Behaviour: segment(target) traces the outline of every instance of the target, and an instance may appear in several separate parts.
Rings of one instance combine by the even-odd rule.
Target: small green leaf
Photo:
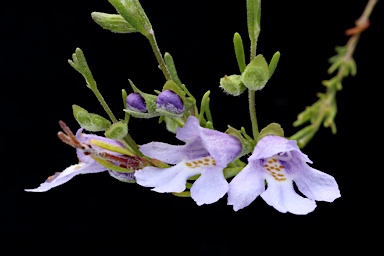
[[[248,0],[246,1],[247,13],[247,19],[248,31],[251,42],[256,42],[258,38],[260,32],[260,28],[261,8],[261,0]]]
[[[116,14],[110,14],[99,12],[92,12],[91,15],[92,19],[100,26],[104,29],[109,30],[112,32],[117,33],[133,33],[138,31],[130,24],[120,15]]]
[[[87,85],[90,89],[95,90],[97,86],[86,60],[84,54],[80,48],[76,48],[75,52],[72,56],[72,60],[68,60],[68,63],[86,79]]]
[[[73,113],[76,120],[82,128],[83,128],[89,131],[95,132],[100,131],[104,131],[109,127],[111,126],[111,122],[103,117],[99,115],[91,113],[77,105],[72,105]]]
[[[138,0],[109,0],[109,1],[124,19],[138,31],[142,34],[147,37],[152,33],[153,33],[151,23],[150,23],[148,18],[145,13]]]
[[[173,133],[176,133],[178,127],[182,127],[183,126],[183,122],[181,118],[177,117],[178,118],[171,118],[167,116],[162,116],[162,117],[164,120],[165,121],[167,130]]]
[[[269,64],[269,76],[271,77],[273,74],[276,68],[280,58],[280,53],[278,50],[273,56]]]
[[[239,67],[240,73],[243,73],[245,69],[246,65],[244,50],[242,39],[239,33],[236,32],[234,35],[233,41],[234,45],[235,53],[237,61]]]
[[[302,129],[290,137],[291,140],[296,140],[299,147],[302,148],[306,145],[308,144],[308,143],[313,137],[317,130],[317,128],[312,125],[311,125]]]
[[[226,133],[231,135],[237,138],[241,142],[242,146],[242,151],[238,157],[239,158],[253,151],[254,147],[256,143],[248,136],[244,136],[241,131],[238,130],[228,125],[228,130],[227,128]]]
[[[122,94],[123,106],[125,110],[127,107],[126,105],[127,93],[125,89],[122,89]],[[130,117],[129,113],[127,112],[125,112],[124,121],[125,124],[128,125]]]
[[[100,131],[104,131],[106,129],[111,126],[111,122],[105,118],[97,114],[91,113],[89,113],[90,117],[94,127],[96,127],[93,129],[96,129]]]
[[[167,51],[164,55],[164,59],[168,70],[170,74],[172,80],[176,83],[180,90],[181,88],[182,90],[182,84],[177,74],[177,71],[172,57]]]

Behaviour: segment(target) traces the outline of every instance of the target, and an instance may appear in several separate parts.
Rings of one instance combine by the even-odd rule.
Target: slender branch
[[[109,107],[106,102],[97,88],[98,87],[95,87],[91,89],[94,93],[100,103],[114,124],[117,120],[116,118]]]
[[[153,29],[149,34],[149,36],[147,37],[149,41],[153,51],[161,69],[166,80],[171,80],[171,77],[169,72],[167,68],[164,60],[161,54],[159,47],[158,47],[154,33]]]
[[[360,18],[355,21],[355,27],[345,31],[345,34],[351,36],[345,46],[346,51],[342,57],[342,61],[335,76],[330,80],[325,93],[320,100],[320,104],[315,119],[311,120],[311,124],[294,134],[291,138],[297,140],[300,147],[302,148],[307,144],[317,131],[321,124],[321,123],[326,122],[327,112],[333,108],[337,107],[335,102],[337,91],[341,89],[341,84],[343,80],[349,73],[347,65],[351,62],[353,62],[353,55],[356,49],[357,44],[360,38],[361,33],[367,29],[370,25],[369,18],[375,5],[377,4],[378,0],[369,0]],[[334,133],[337,130],[333,120],[334,116],[332,118],[332,124],[327,124],[332,126]],[[309,127],[313,128],[310,133],[304,133]],[[351,72],[353,76],[355,74]]]
[[[256,114],[255,101],[255,91],[251,90],[248,90],[248,91],[249,111],[252,125],[253,139],[256,140],[257,140],[259,134],[258,125]]]

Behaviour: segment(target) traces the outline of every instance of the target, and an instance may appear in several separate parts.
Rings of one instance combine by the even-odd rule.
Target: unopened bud
[[[126,101],[127,108],[128,108],[134,111],[143,112],[141,113],[146,113],[148,112],[144,98],[138,93],[131,93],[127,96]]]
[[[184,106],[180,96],[171,90],[166,90],[161,93],[158,96],[156,100],[156,105],[158,110],[162,110],[175,114],[181,114],[184,110]]]

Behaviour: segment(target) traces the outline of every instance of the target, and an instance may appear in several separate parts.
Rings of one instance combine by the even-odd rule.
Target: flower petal
[[[296,178],[294,180],[299,190],[306,196],[311,199],[319,201],[333,202],[337,198],[341,196],[336,180],[332,176],[310,167],[307,164],[303,163],[303,166],[297,174]]]
[[[108,170],[110,176],[122,182],[131,183],[135,183],[136,181],[134,175],[134,173],[123,173],[110,170]]]
[[[146,167],[141,170],[136,171],[135,174],[136,182],[140,185],[147,187],[154,187],[154,191],[162,193],[165,192],[181,192],[185,190],[186,180],[189,178],[202,172],[201,168],[190,168],[186,166],[184,161],[179,163],[179,164],[169,168]]]
[[[302,197],[295,192],[293,186],[292,181],[277,182],[271,179],[267,179],[268,183],[267,190],[260,195],[269,205],[274,207],[277,210],[283,213],[288,212],[295,214],[306,214],[313,211],[316,207],[316,202],[312,200]]]
[[[80,128],[76,133],[76,138],[79,142],[84,143],[90,143],[89,141],[94,139],[95,140],[103,141],[104,142],[115,146],[119,146],[123,148],[124,148],[124,145],[118,141],[111,139],[109,139],[104,137],[91,134],[82,133],[83,129],[84,128]],[[78,157],[81,162],[88,163],[93,163],[94,161],[89,155],[85,155],[83,150],[77,149],[76,148],[76,152]],[[108,151],[97,146],[93,145],[91,146],[101,152],[108,152],[109,154],[116,155],[120,155],[119,153]]]
[[[49,178],[37,188],[33,189],[25,189],[25,191],[32,192],[44,192],[49,190],[52,188],[56,187],[65,183],[71,179],[75,176],[79,174],[95,173],[100,172],[107,170],[106,168],[94,162],[93,164],[89,164],[81,163],[74,165],[71,166],[67,168],[62,172],[57,175],[51,176],[53,178]]]
[[[140,151],[145,155],[151,158],[154,158],[170,164],[176,164],[185,159],[186,158],[185,153],[185,145],[179,146],[171,145],[166,143],[158,142],[151,142],[144,145],[140,146]]]
[[[177,166],[173,166],[173,167],[168,168],[146,167],[140,170],[137,170],[134,174],[137,183],[142,186],[147,187],[155,187],[169,182],[177,175],[180,170],[181,169]]]
[[[241,143],[238,139],[231,135],[226,134],[218,131],[199,127],[200,135],[202,141],[205,147],[209,153],[216,161],[218,166],[226,167],[228,163],[232,161],[241,153],[242,147]]]
[[[176,138],[182,141],[187,142],[194,140],[195,138],[199,136],[199,134],[198,129],[201,127],[197,118],[193,116],[190,116],[187,120],[183,128],[177,128]]]
[[[224,177],[223,168],[219,167],[204,167],[201,176],[196,180],[191,188],[191,196],[196,202],[199,206],[203,204],[210,204],[216,202],[226,194],[228,190],[228,183]]]
[[[152,189],[152,190],[160,193],[169,192],[183,192],[186,188],[186,183],[187,179],[191,177],[201,173],[203,170],[203,168],[193,168],[193,169],[186,166],[185,167],[185,162],[181,162],[181,163],[175,166],[176,167],[178,168],[177,173],[170,181],[162,184]]]
[[[247,206],[255,200],[259,195],[265,191],[264,176],[262,172],[258,168],[258,163],[250,162],[242,171],[235,176],[229,184],[228,197],[228,205],[233,205],[234,212]]]
[[[273,135],[268,135],[264,137],[257,143],[257,144],[252,155],[248,159],[248,161],[251,161],[271,157],[281,152],[285,152],[294,151],[300,152],[303,156],[307,156],[305,154],[301,153],[300,149],[298,148],[297,143],[295,140],[289,140],[285,138],[279,136]]]

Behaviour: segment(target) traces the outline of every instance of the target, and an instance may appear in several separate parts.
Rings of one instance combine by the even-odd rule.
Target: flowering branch
[[[181,197],[191,197],[198,205],[211,204],[228,194],[228,203],[236,211],[247,206],[259,196],[269,205],[281,212],[290,212],[294,214],[306,214],[316,209],[316,201],[332,202],[341,196],[336,180],[332,176],[312,168],[307,164],[313,162],[298,148],[305,146],[314,135],[322,123],[336,133],[334,120],[337,110],[335,97],[337,92],[342,89],[341,83],[344,77],[356,74],[356,65],[352,57],[360,35],[369,25],[369,16],[377,1],[370,0],[363,14],[356,22],[356,27],[345,32],[351,37],[345,47],[336,47],[337,55],[329,59],[332,64],[328,71],[330,74],[337,70],[337,74],[332,79],[323,82],[327,89],[325,93],[319,95],[319,100],[300,114],[294,125],[298,126],[308,121],[312,123],[288,139],[284,135],[284,131],[278,123],[271,123],[259,131],[256,114],[255,99],[256,91],[262,90],[276,69],[281,53],[276,51],[268,64],[262,54],[256,54],[257,41],[260,33],[260,0],[247,0],[247,21],[250,44],[250,61],[246,64],[243,44],[240,34],[235,33],[233,41],[240,74],[225,76],[220,79],[220,86],[228,95],[237,96],[248,90],[249,109],[253,137],[249,136],[242,127],[238,130],[229,125],[226,132],[215,131],[210,108],[210,89],[202,97],[200,111],[196,104],[196,100],[180,80],[172,56],[166,52],[163,57],[157,45],[152,26],[138,0],[109,0],[119,14],[92,13],[92,18],[102,27],[116,33],[140,33],[148,39],[160,67],[166,80],[161,90],[155,90],[152,94],[141,91],[130,79],[129,82],[133,92],[128,94],[123,88],[122,93],[125,116],[123,120],[118,120],[111,111],[98,90],[94,79],[82,51],[78,48],[68,63],[81,73],[112,121],[90,112],[76,105],[72,106],[74,116],[81,128],[74,134],[61,120],[59,123],[64,132],[59,132],[58,137],[65,143],[75,148],[79,163],[66,168],[63,172],[57,172],[38,187],[26,191],[43,192],[67,182],[78,174],[96,173],[106,171],[113,177],[123,182],[136,183],[160,193],[169,193]],[[185,144],[175,145],[162,142],[150,142],[139,147],[128,133],[128,124],[131,116],[135,118],[159,118],[159,122],[165,121],[167,130],[175,134],[176,138]],[[94,132],[104,132],[104,136],[83,133],[83,130]],[[302,194],[295,193],[293,182]],[[248,154],[247,163],[241,159]]]
[[[319,100],[299,114],[296,121],[292,124],[296,127],[309,121],[311,124],[303,128],[290,137],[290,139],[297,140],[299,147],[302,148],[308,144],[318,130],[321,124],[323,123],[324,127],[330,127],[334,135],[337,132],[336,125],[334,121],[337,111],[336,97],[337,91],[342,90],[342,80],[349,75],[354,76],[356,75],[356,64],[353,58],[353,54],[360,37],[360,34],[369,27],[369,17],[378,0],[369,0],[362,15],[355,23],[355,27],[345,31],[346,35],[351,36],[345,46],[341,47],[336,47],[337,54],[328,60],[332,63],[327,73],[331,74],[337,70],[337,72],[335,76],[329,80],[323,81],[322,83],[326,88],[326,93],[318,93]]]

